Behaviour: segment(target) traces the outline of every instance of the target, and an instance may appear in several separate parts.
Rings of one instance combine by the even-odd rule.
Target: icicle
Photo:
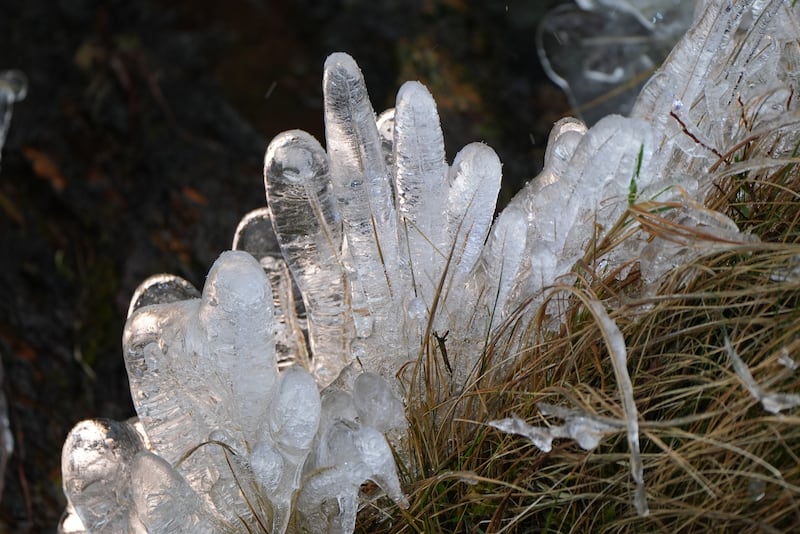
[[[448,243],[456,243],[453,249],[454,260],[451,266],[457,279],[462,278],[473,268],[486,239],[493,216],[501,181],[501,163],[495,152],[489,146],[479,143],[472,143],[463,148],[456,156],[451,169],[450,187],[447,200],[447,225],[450,239]]]
[[[324,151],[317,141],[305,132],[295,130],[278,135],[270,144],[265,157],[265,185],[274,228],[284,256],[302,295],[307,315],[311,350],[314,355],[311,370],[319,379],[322,386],[329,384],[349,361],[348,347],[350,335],[345,315],[344,274],[341,252],[342,243],[341,224],[332,196],[328,160]]]
[[[351,57],[337,52],[326,59],[323,86],[324,90],[326,137],[333,189],[344,226],[349,254],[352,259],[353,274],[365,296],[369,311],[376,325],[380,325],[381,339],[369,339],[368,346],[380,344],[381,352],[401,354],[405,352],[402,342],[401,297],[406,289],[409,277],[404,277],[400,259],[396,216],[390,177],[382,150],[382,144],[361,72]],[[386,376],[391,376],[390,363],[369,349],[366,356],[369,369],[378,369]]]
[[[442,211],[442,201],[447,193],[447,166],[445,162],[444,143],[438,115],[433,98],[424,86],[417,82],[406,82],[398,92],[394,121],[394,154],[397,208],[402,232],[407,236],[408,253],[412,269],[416,295],[427,307],[432,303],[434,290],[438,283],[447,252],[446,247],[446,230],[441,223]]]

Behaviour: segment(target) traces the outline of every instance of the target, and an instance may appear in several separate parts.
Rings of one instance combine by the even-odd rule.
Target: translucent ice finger
[[[407,281],[403,278],[398,251],[397,225],[389,172],[385,163],[374,115],[360,70],[351,57],[338,52],[328,57],[325,64],[324,84],[326,137],[334,192],[344,227],[356,278],[366,298],[371,315],[384,332],[383,343],[399,350],[400,322],[396,319],[397,309],[393,305],[393,296],[399,298]]]
[[[187,354],[198,354],[197,378],[220,397],[235,415],[230,418],[242,426],[238,429],[253,433],[263,419],[270,393],[277,379],[277,368],[274,351],[273,316],[273,300],[269,281],[260,264],[249,254],[239,251],[230,251],[222,254],[212,267],[207,278],[198,312],[198,321],[189,323],[186,335]],[[213,428],[225,428],[225,421],[219,421]],[[207,409],[216,411],[215,406],[209,405]]]
[[[453,248],[454,264],[450,267],[455,269],[456,276],[462,276],[469,272],[475,264],[486,239],[493,216],[501,181],[501,163],[495,152],[489,146],[479,143],[473,143],[463,148],[457,155],[450,172],[451,182],[447,202],[447,219],[450,244],[455,243]]]
[[[129,317],[137,310],[142,307],[157,304],[162,304],[181,301],[200,297],[200,293],[191,283],[180,277],[168,274],[159,274],[148,278],[138,286],[131,300],[127,316]]]
[[[231,248],[233,250],[244,250],[260,260],[264,256],[281,254],[277,237],[273,229],[272,218],[268,207],[263,207],[254,210],[245,215],[240,221],[234,233],[234,237]]]
[[[81,421],[71,430],[63,447],[61,464],[64,493],[87,531],[101,533],[124,532],[128,530],[128,504],[131,498],[129,490],[130,467],[135,455],[144,448],[137,434],[128,424],[102,419]]]
[[[341,256],[342,238],[341,221],[332,195],[328,159],[323,149],[313,137],[302,131],[295,130],[278,135],[270,144],[265,157],[265,184],[274,227],[284,256],[302,295],[308,318],[309,337],[313,355],[312,368],[323,386],[331,382],[349,361],[348,343],[351,336],[345,316],[345,273]]]
[[[444,144],[439,118],[433,98],[425,87],[418,82],[406,82],[398,92],[394,120],[394,150],[395,178],[400,229],[407,237],[407,244],[417,295],[428,306],[432,303],[434,290],[440,278],[446,255],[446,229],[442,223],[442,199],[446,197],[447,185],[447,166],[445,161]]]

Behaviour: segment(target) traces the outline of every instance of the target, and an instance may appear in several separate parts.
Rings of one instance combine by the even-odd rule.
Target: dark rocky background
[[[265,203],[261,175],[262,154],[270,138],[284,129],[304,128],[322,140],[321,78],[324,59],[331,51],[349,51],[362,67],[376,111],[391,106],[398,86],[406,79],[420,79],[438,100],[450,160],[462,145],[480,139],[495,148],[504,163],[504,200],[539,170],[550,125],[568,111],[562,94],[544,79],[534,45],[536,22],[556,1],[387,0],[229,0],[223,3],[206,0],[6,0],[0,3],[0,69],[21,68],[31,80],[27,99],[16,105],[0,171],[0,356],[5,367],[4,387],[16,449],[7,467],[0,511],[0,532],[53,532],[63,509],[60,474],[60,448],[69,429],[81,419],[96,417],[123,419],[133,415],[119,343],[129,299],[142,279],[159,272],[176,273],[201,287],[206,272],[218,254],[228,248],[239,217]]]

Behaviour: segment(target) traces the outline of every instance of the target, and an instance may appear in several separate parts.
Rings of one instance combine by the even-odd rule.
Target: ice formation
[[[273,531],[352,532],[361,497],[361,483],[371,479],[397,506],[407,506],[387,436],[402,436],[405,420],[402,401],[427,338],[447,331],[451,389],[457,392],[477,368],[485,339],[523,306],[536,311],[555,284],[575,281],[574,265],[617,224],[627,221],[626,242],[598,259],[608,272],[622,275],[637,260],[646,284],[698,254],[752,240],[724,215],[705,209],[701,202],[715,180],[743,170],[735,159],[742,142],[769,143],[774,160],[758,164],[780,168],[794,154],[796,125],[776,122],[796,108],[800,63],[798,11],[786,1],[737,2],[711,0],[698,7],[694,25],[643,90],[629,117],[610,115],[591,128],[572,118],[557,122],[550,136],[544,168],[493,221],[502,165],[492,149],[479,143],[467,145],[448,166],[435,102],[425,87],[414,81],[401,86],[395,108],[375,117],[360,69],[346,53],[331,54],[324,66],[325,148],[309,134],[296,130],[277,135],[266,150],[264,175],[268,207],[246,216],[237,230],[233,251],[223,253],[212,268],[202,293],[175,276],[149,278],[134,296],[124,336],[124,353],[138,421],[117,423],[99,420],[80,423],[68,437],[63,453],[64,489],[69,501],[61,532],[152,532]],[[606,335],[625,418],[614,422],[558,406],[540,405],[543,414],[565,420],[563,425],[537,430],[518,418],[494,422],[496,428],[532,436],[543,451],[555,438],[572,437],[584,448],[596,447],[607,432],[627,431],[637,512],[647,514],[633,385],[625,367],[625,341],[601,302],[585,303]],[[562,319],[557,306],[544,309],[547,325],[557,327]],[[689,229],[664,240],[658,225]]]
[[[70,504],[61,528],[62,532],[216,532],[241,529],[282,532],[306,515],[317,517],[309,531],[326,533],[329,524],[349,524],[362,482],[373,479],[394,501],[406,506],[390,447],[382,433],[404,427],[403,407],[382,378],[366,373],[356,376],[353,393],[337,390],[338,398],[359,408],[350,410],[329,403],[330,394],[321,395],[315,378],[299,363],[279,371],[275,330],[282,325],[276,322],[268,263],[258,261],[247,251],[230,251],[221,255],[210,271],[202,295],[179,277],[158,276],[146,280],[134,296],[123,342],[132,395],[138,416],[137,422],[83,421],[71,431],[63,450],[64,489]],[[336,442],[336,429],[343,424],[352,432],[351,443]],[[294,503],[301,491],[306,506],[294,517]],[[313,507],[326,505],[327,515]],[[329,484],[320,483],[321,472]]]
[[[800,406],[800,395],[798,394],[769,391],[762,387],[754,378],[749,368],[738,353],[733,347],[727,334],[724,339],[724,349],[731,361],[733,369],[745,387],[754,399],[760,402],[765,410],[771,413],[776,414],[789,409]],[[779,363],[784,363],[780,359]],[[794,360],[790,361],[794,364]]]
[[[538,403],[538,407],[542,415],[555,417],[564,420],[564,424],[546,427],[536,427],[529,424],[517,416],[491,421],[489,425],[503,432],[525,436],[539,449],[543,452],[551,452],[553,439],[561,438],[575,440],[582,449],[589,450],[596,448],[604,436],[618,431],[624,427],[625,422],[604,420],[590,414],[545,403]]]
[[[503,432],[523,435],[533,442],[535,446],[544,452],[551,452],[553,438],[567,438],[575,440],[582,449],[589,450],[596,448],[604,435],[625,429],[631,458],[631,475],[636,485],[634,504],[638,513],[645,517],[649,512],[645,492],[642,460],[640,451],[638,414],[634,398],[633,386],[627,367],[627,351],[622,333],[598,300],[589,300],[586,304],[597,321],[611,356],[615,376],[619,389],[624,419],[620,421],[604,419],[581,411],[543,403],[537,404],[543,416],[553,416],[566,421],[563,425],[547,427],[533,427],[515,415],[510,418],[489,421],[489,425]]]

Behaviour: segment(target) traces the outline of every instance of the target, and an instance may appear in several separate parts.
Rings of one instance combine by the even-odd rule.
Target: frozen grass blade
[[[640,449],[638,413],[635,402],[633,385],[627,367],[627,351],[624,338],[616,323],[611,319],[600,301],[590,298],[583,300],[591,311],[599,326],[611,356],[627,429],[627,437],[630,453],[631,475],[636,484],[636,492],[634,498],[634,504],[638,514],[646,517],[649,513],[646,497],[643,473],[643,466]]]

